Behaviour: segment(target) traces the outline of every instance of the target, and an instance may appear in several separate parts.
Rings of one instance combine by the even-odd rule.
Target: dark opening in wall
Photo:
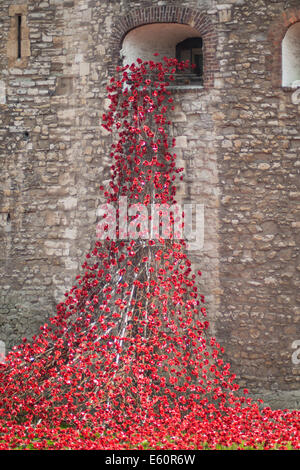
[[[17,58],[20,59],[21,59],[22,55],[22,15],[17,15]]]
[[[28,60],[30,56],[30,48],[29,29],[27,23],[27,4],[14,4],[9,7],[10,24],[10,28],[8,34],[7,41],[7,45],[8,67],[14,67],[23,68],[27,66]]]
[[[191,65],[190,73],[186,74],[186,80],[192,83],[202,83],[203,75],[203,61],[202,42],[202,38],[196,37],[192,38],[188,38],[181,42],[176,45],[176,58],[180,61],[184,61],[188,60]],[[177,77],[180,79],[180,76]]]

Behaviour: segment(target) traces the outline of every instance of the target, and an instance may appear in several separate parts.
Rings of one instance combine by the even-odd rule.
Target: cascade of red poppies
[[[184,240],[171,231],[167,238],[153,222],[150,207],[158,203],[169,208],[176,203],[176,177],[182,170],[176,167],[176,155],[173,151],[174,141],[169,134],[169,110],[173,107],[170,87],[175,75],[187,67],[187,63],[178,63],[176,59],[165,59],[160,62],[138,60],[137,64],[117,69],[118,78],[113,78],[107,88],[111,103],[109,112],[103,115],[103,126],[114,133],[115,139],[111,149],[112,168],[110,184],[104,193],[106,201],[102,208],[102,220],[98,227],[98,238],[92,251],[86,255],[82,275],[77,276],[75,285],[66,294],[66,300],[58,305],[56,314],[31,341],[25,340],[9,353],[1,374],[0,420],[15,425],[37,426],[42,423],[50,429],[63,424],[72,427],[96,426],[103,432],[125,433],[132,436],[143,429],[164,429],[166,433],[175,435],[180,425],[182,432],[200,431],[208,441],[211,432],[222,440],[234,421],[242,430],[248,425],[250,409],[253,423],[266,423],[256,405],[244,396],[240,397],[235,393],[238,388],[228,365],[222,360],[222,349],[215,338],[210,337],[203,295],[198,292],[197,279],[186,253]],[[137,209],[135,215],[121,218],[119,201],[124,198]],[[298,416],[283,415],[295,439],[295,428],[299,436]],[[170,221],[175,225],[176,211]]]

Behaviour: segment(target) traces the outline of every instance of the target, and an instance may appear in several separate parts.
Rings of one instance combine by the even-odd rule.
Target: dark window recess
[[[190,70],[188,71],[178,73],[176,77],[176,81],[179,85],[182,81],[182,84],[203,84],[203,53],[202,44],[203,46],[202,38],[196,37],[194,38],[189,38],[181,42],[176,45],[176,57],[178,61],[184,61],[188,60],[190,62],[191,66]]]
[[[22,56],[22,15],[17,15],[17,58],[19,58],[19,60]]]
[[[10,213],[8,213],[7,216],[7,223],[8,225],[11,221]]]

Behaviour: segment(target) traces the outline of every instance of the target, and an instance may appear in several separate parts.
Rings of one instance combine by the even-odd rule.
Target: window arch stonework
[[[10,28],[8,36],[7,48],[8,66],[13,67],[23,68],[27,66],[28,59],[30,56],[30,50],[29,29],[27,23],[27,12],[28,8],[26,3],[22,4],[16,4],[11,5],[9,9],[10,23]]]
[[[198,10],[188,8],[171,6],[163,6],[159,7],[152,7],[134,10],[122,17],[117,18],[113,26],[110,48],[112,52],[112,61],[110,73],[113,74],[115,69],[116,64],[120,65],[120,51],[124,37],[132,30],[140,26],[155,23],[176,23],[190,26],[198,31],[203,41],[203,84],[205,88],[209,88],[213,87],[215,74],[218,70],[217,60],[215,55],[216,51],[217,37],[212,23],[208,15]]]
[[[300,21],[300,8],[292,8],[283,12],[272,24],[269,30],[269,38],[271,42],[272,48],[272,52],[271,59],[269,67],[269,71],[271,80],[274,87],[283,87],[282,78],[283,75],[282,70],[282,42],[289,28],[296,23]]]

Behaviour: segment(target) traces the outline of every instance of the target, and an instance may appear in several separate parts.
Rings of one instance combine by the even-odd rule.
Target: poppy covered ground
[[[223,358],[224,350],[215,338],[211,336],[204,296],[198,291],[200,272],[194,273],[187,253],[185,240],[173,230],[165,233],[160,220],[154,219],[152,211],[144,210],[159,204],[161,213],[167,208],[173,226],[184,225],[184,215],[168,210],[176,205],[176,181],[182,177],[182,169],[176,166],[175,140],[169,135],[169,114],[174,105],[170,87],[176,75],[190,66],[184,62],[165,58],[161,61],[142,61],[117,69],[116,78],[112,78],[107,88],[110,105],[109,111],[103,116],[102,124],[114,136],[110,156],[112,161],[109,188],[103,189],[105,200],[94,246],[87,255],[80,274],[55,313],[33,338],[23,340],[8,353],[0,372],[0,449],[214,449],[222,447],[269,449],[300,449],[299,410],[274,410],[250,398],[247,390],[240,390],[230,366]],[[125,197],[135,211],[121,220],[119,200]]]

